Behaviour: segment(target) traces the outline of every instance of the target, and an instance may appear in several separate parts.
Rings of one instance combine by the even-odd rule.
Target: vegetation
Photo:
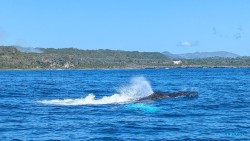
[[[72,48],[58,49],[53,49],[51,48],[47,49],[41,48],[40,50],[44,53],[30,53],[22,52],[16,49],[16,47],[5,47],[1,46],[0,49],[0,69],[77,69],[100,68],[145,68],[149,67],[151,68],[168,66],[172,64],[171,59],[167,57],[160,53],[154,52],[139,52],[135,51],[131,52],[127,51],[102,50],[81,50]]]
[[[196,59],[183,59],[182,62],[182,67],[250,67],[250,57],[246,57],[228,58],[222,58],[214,57],[216,58],[212,58]]]
[[[177,64],[173,63],[177,60],[166,56],[158,52],[143,52],[133,51],[107,50],[81,50],[73,48],[56,49],[50,48],[42,48],[36,49],[40,53],[30,52],[25,52],[13,46],[0,46],[0,69],[90,69],[92,68],[97,69],[106,68],[104,69],[127,68],[162,68],[169,67],[167,68],[176,67],[250,67],[250,57],[230,58],[218,58],[196,59],[180,59],[181,63]]]

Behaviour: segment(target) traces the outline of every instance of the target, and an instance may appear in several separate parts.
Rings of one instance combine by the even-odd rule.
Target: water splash
[[[58,105],[90,105],[109,104],[117,104],[130,103],[135,101],[139,99],[140,98],[147,96],[153,93],[153,91],[149,82],[143,77],[136,77],[131,79],[130,83],[118,89],[118,93],[116,93],[110,96],[105,96],[99,99],[96,99],[94,94],[89,94],[85,97],[84,98],[70,99],[64,99],[46,100],[38,101],[38,102],[43,104]]]
[[[153,93],[153,91],[149,82],[143,77],[135,77],[133,78],[132,78],[129,85],[125,85],[125,86],[119,88],[118,91],[121,95],[124,95],[129,97],[133,99],[138,99],[149,95]]]

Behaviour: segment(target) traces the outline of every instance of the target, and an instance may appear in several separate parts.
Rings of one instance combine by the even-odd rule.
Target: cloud
[[[235,39],[240,39],[242,37],[241,33],[236,33],[234,36]]]
[[[28,47],[31,46],[23,39],[18,39],[15,44],[16,49],[22,52],[29,53],[43,53],[43,51],[37,48]]]
[[[0,30],[0,41],[3,41],[6,35],[6,33],[4,31]]]
[[[16,49],[22,52],[27,53],[43,53],[43,51],[37,48],[27,47],[16,46]]]
[[[217,30],[216,27],[214,27],[213,26],[212,31],[215,36],[217,34]]]
[[[239,39],[243,37],[244,32],[243,27],[240,23],[236,28],[229,29],[223,28],[218,28],[217,30],[217,27],[213,27],[212,30],[213,35],[217,36],[221,38],[226,38],[231,37],[235,39]]]
[[[17,39],[15,43],[15,46],[20,46],[25,47],[30,46],[28,42],[26,40],[22,39]]]
[[[187,46],[185,47],[195,46],[199,44],[199,42],[198,41],[192,42],[187,41],[183,41],[178,43],[177,42],[177,46]]]
[[[235,33],[234,38],[236,39],[240,39],[242,36],[243,28],[242,30],[242,25],[239,25],[237,28],[237,33]]]

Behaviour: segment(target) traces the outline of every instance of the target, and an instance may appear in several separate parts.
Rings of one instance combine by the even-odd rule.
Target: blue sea
[[[109,140],[134,141],[146,140],[150,141],[161,140],[250,140],[250,68],[176,68],[174,69],[161,69],[95,70],[13,70],[0,71],[0,141],[65,141],[72,140],[76,141],[95,140]],[[150,101],[139,103],[135,100],[149,95],[155,91],[173,92],[182,91],[197,91],[199,96],[193,97],[180,97],[172,98],[156,101]]]

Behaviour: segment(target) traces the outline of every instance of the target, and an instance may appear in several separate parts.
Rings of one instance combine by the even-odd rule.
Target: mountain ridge
[[[178,54],[174,54],[167,51],[161,53],[163,53],[163,54],[172,58],[179,59],[198,59],[211,58],[215,57],[213,58],[234,58],[241,57],[240,55],[233,53],[225,51],[221,51],[207,52],[198,52],[190,53]]]

